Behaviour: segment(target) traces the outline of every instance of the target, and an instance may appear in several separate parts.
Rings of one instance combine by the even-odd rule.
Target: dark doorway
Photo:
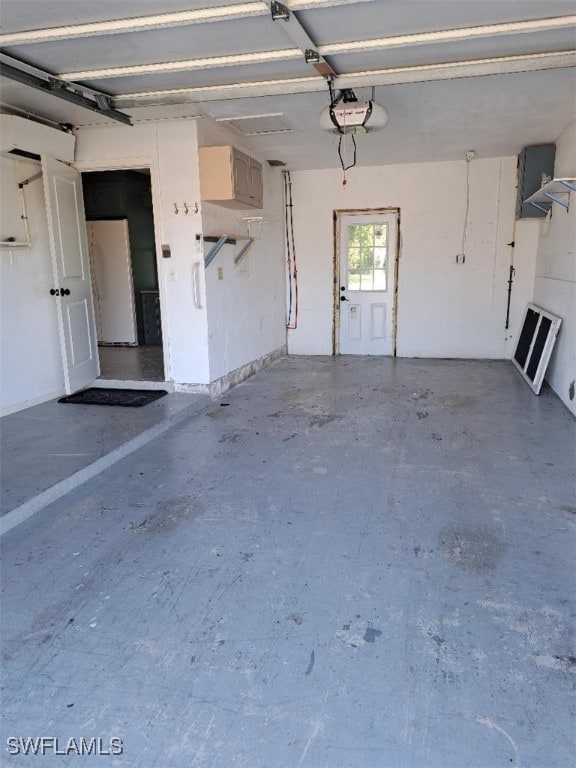
[[[83,173],[83,187],[90,251],[95,309],[102,378],[143,380],[164,380],[160,299],[156,256],[150,173],[148,169]]]

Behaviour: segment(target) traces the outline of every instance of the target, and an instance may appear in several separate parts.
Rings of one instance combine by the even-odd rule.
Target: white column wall
[[[263,216],[261,229],[256,222],[250,225],[250,230],[258,239],[238,266],[234,266],[234,257],[245,243],[240,239],[236,245],[225,245],[206,269],[206,283],[208,315],[211,381],[216,380],[253,361],[259,360],[286,345],[285,268],[282,215],[282,181],[280,171],[264,164],[264,210],[233,210],[207,203],[203,204],[203,225],[205,234],[217,234],[246,235],[248,230],[247,216]],[[213,245],[206,242],[205,252]],[[217,278],[221,269],[222,279]]]
[[[534,289],[534,303],[561,317],[563,321],[546,376],[548,383],[571,411],[576,415],[576,203],[576,192],[571,192],[568,212],[557,204],[553,204],[551,220],[541,221]],[[554,177],[576,178],[576,121],[564,131],[557,143]]]
[[[521,276],[515,286],[511,308],[511,323],[508,333],[505,327],[507,284],[513,235],[516,192],[516,157],[474,159],[470,164],[470,197],[465,264],[456,264],[456,255],[461,252],[466,202],[466,161],[359,168],[349,171],[347,186],[342,186],[342,173],[334,170],[301,171],[292,173],[296,246],[298,261],[300,310],[297,330],[289,332],[289,352],[297,354],[332,354],[333,268],[333,210],[341,209],[400,208],[401,246],[399,275],[397,355],[410,357],[506,358],[510,356],[511,339],[516,338],[523,308],[530,295],[530,261],[534,256],[527,253]]]
[[[208,333],[205,288],[202,267],[198,271],[201,279],[200,292],[201,308],[195,307],[193,299],[193,262],[202,262],[202,255],[195,250],[195,234],[202,232],[197,151],[198,146],[195,120],[183,119],[131,126],[110,126],[79,129],[77,133],[76,156],[75,166],[82,170],[108,170],[132,167],[151,167],[151,176],[157,253],[161,254],[161,244],[168,244],[171,249],[171,258],[158,258],[164,346],[168,361],[166,376],[177,384],[208,384],[210,380],[208,352]],[[189,214],[185,215],[184,202],[188,207]]]
[[[48,293],[54,285],[42,179],[25,186],[24,191],[31,243],[31,248],[8,249],[1,248],[0,256],[0,415],[6,414],[64,394],[64,381],[55,298]],[[9,158],[0,157],[0,177],[2,208],[1,239],[13,236],[20,240],[24,237],[17,183],[36,174],[41,170],[38,164]]]

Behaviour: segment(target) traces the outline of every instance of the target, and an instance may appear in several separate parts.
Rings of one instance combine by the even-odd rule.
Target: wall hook
[[[194,211],[197,215],[199,212],[199,207],[197,202],[195,202],[195,209]]]
[[[174,203],[174,211],[176,215],[179,213],[179,209],[178,208],[177,203]]]
[[[183,206],[185,214],[186,215],[188,215],[189,211],[186,201],[185,203],[184,201]]]

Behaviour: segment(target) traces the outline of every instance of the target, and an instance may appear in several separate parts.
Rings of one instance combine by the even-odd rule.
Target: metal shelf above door
[[[543,207],[543,203],[549,204],[556,203],[568,210],[569,206],[570,192],[576,191],[576,180],[571,178],[556,178],[546,183],[537,191],[527,198],[524,202],[529,204],[548,214],[549,208]]]

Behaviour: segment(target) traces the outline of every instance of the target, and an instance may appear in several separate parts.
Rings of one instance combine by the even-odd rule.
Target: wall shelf
[[[544,208],[542,204],[549,204],[556,203],[564,208],[568,211],[569,207],[570,191],[576,191],[576,180],[571,178],[556,178],[546,183],[537,191],[527,198],[524,202],[530,204],[544,213],[548,213],[549,208]]]
[[[234,259],[234,264],[237,265],[248,252],[256,241],[256,237],[246,236],[228,235],[206,235],[203,237],[204,241],[213,243],[212,248],[205,254],[204,261],[205,267],[208,267],[218,253],[225,244],[230,244],[235,245],[239,240],[248,241],[242,247]]]

